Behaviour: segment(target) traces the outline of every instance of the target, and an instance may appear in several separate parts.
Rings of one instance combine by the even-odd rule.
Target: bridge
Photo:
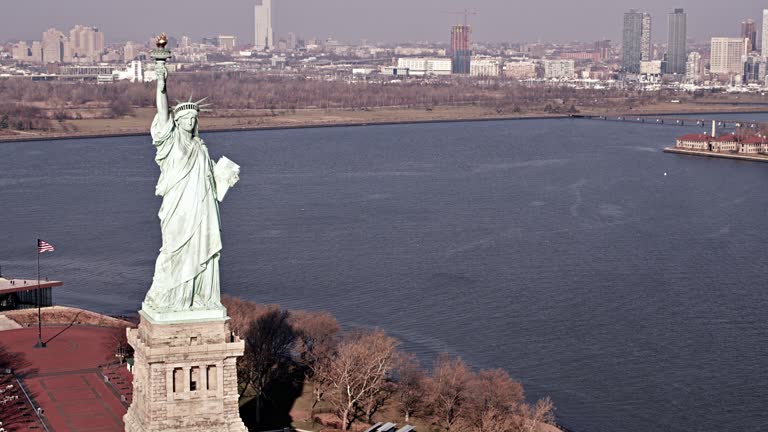
[[[717,129],[729,129],[748,128],[756,131],[768,129],[768,122],[760,122],[753,120],[727,119],[721,119],[685,117],[674,117],[663,115],[615,115],[611,116],[605,115],[593,115],[571,114],[570,118],[578,118],[592,120],[622,122],[638,123],[669,126],[709,128],[714,121]]]

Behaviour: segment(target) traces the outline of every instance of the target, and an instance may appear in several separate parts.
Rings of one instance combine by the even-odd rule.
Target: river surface
[[[767,257],[768,164],[665,154],[660,150],[690,128],[580,120],[525,120],[204,134],[214,159],[224,154],[242,166],[241,180],[222,203],[224,250],[221,262],[224,293],[259,302],[334,313],[345,326],[381,327],[402,341],[404,347],[427,359],[443,351],[459,355],[476,368],[502,367],[524,383],[529,398],[552,396],[560,422],[579,432],[636,431],[764,431],[768,426],[768,261]],[[5,275],[35,277],[35,238],[52,242],[57,251],[41,256],[41,275],[66,282],[55,294],[55,302],[116,314],[137,310],[150,284],[160,236],[154,187],[158,174],[149,137],[137,137],[0,144],[0,264]]]

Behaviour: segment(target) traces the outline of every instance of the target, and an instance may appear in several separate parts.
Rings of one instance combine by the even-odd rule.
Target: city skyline
[[[737,5],[714,3],[703,6],[701,1],[683,0],[672,3],[657,0],[648,0],[642,3],[622,1],[606,5],[597,0],[585,0],[577,5],[569,2],[550,1],[521,8],[499,0],[479,0],[469,3],[452,0],[424,0],[409,3],[404,0],[392,0],[386,3],[363,1],[328,0],[321,4],[304,0],[284,0],[278,7],[274,19],[275,36],[284,38],[290,31],[304,37],[330,37],[351,42],[367,39],[372,41],[393,42],[417,41],[450,42],[450,27],[460,22],[461,16],[444,13],[469,8],[479,13],[469,19],[473,29],[473,40],[479,42],[518,42],[539,40],[557,42],[610,39],[618,43],[622,35],[622,16],[629,9],[636,8],[649,13],[660,23],[675,8],[685,8],[688,16],[688,38],[704,42],[714,36],[739,36],[740,22],[752,18],[762,28],[762,8],[768,6],[741,4]],[[234,34],[239,41],[252,41],[254,32],[253,12],[256,0],[238,0],[223,7],[219,4],[204,4],[180,10],[168,4],[137,0],[129,4],[113,4],[110,9],[90,7],[88,0],[71,0],[65,5],[53,0],[42,0],[34,4],[19,2],[4,12],[7,24],[0,28],[0,41],[37,40],[42,32],[51,27],[64,30],[80,23],[101,28],[109,43],[127,40],[146,40],[148,35],[161,31],[178,36],[185,34],[195,39],[218,34]],[[664,43],[667,39],[666,31],[653,31],[653,43]],[[574,22],[573,16],[583,16],[586,9],[591,19]],[[40,9],[45,10],[48,17],[35,17]],[[551,24],[542,27],[542,18]]]

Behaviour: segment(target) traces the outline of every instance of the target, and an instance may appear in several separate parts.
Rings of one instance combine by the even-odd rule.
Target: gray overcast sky
[[[667,14],[673,7],[684,7],[688,15],[688,36],[702,41],[712,36],[738,36],[741,20],[751,18],[760,24],[762,17],[762,7],[768,8],[768,0],[763,5],[756,0],[642,0],[535,0],[531,1],[497,0],[274,0],[276,12],[274,27],[278,37],[292,31],[303,38],[332,36],[343,41],[356,42],[364,38],[374,41],[406,41],[411,40],[448,41],[450,25],[461,20],[460,16],[441,13],[472,8],[479,13],[471,18],[475,41],[533,41],[539,39],[556,42],[575,40],[590,41],[605,37],[616,41],[621,39],[622,13],[633,7],[652,13],[653,19],[653,37],[656,42],[666,39]],[[42,31],[53,26],[65,31],[75,24],[98,26],[104,31],[108,42],[124,40],[145,40],[153,33],[163,31],[175,36],[186,34],[196,39],[221,34],[235,34],[240,42],[252,43],[254,0],[198,0],[176,1],[149,0],[0,0],[0,41],[16,39],[40,39]]]

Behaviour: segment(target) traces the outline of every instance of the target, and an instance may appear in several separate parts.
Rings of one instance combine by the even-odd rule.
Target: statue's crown
[[[176,101],[177,105],[173,109],[173,114],[175,115],[182,111],[189,110],[193,110],[199,113],[201,111],[210,111],[204,108],[212,104],[200,104],[207,99],[207,97],[200,100],[196,102],[193,102],[191,96],[188,101],[184,102]]]

